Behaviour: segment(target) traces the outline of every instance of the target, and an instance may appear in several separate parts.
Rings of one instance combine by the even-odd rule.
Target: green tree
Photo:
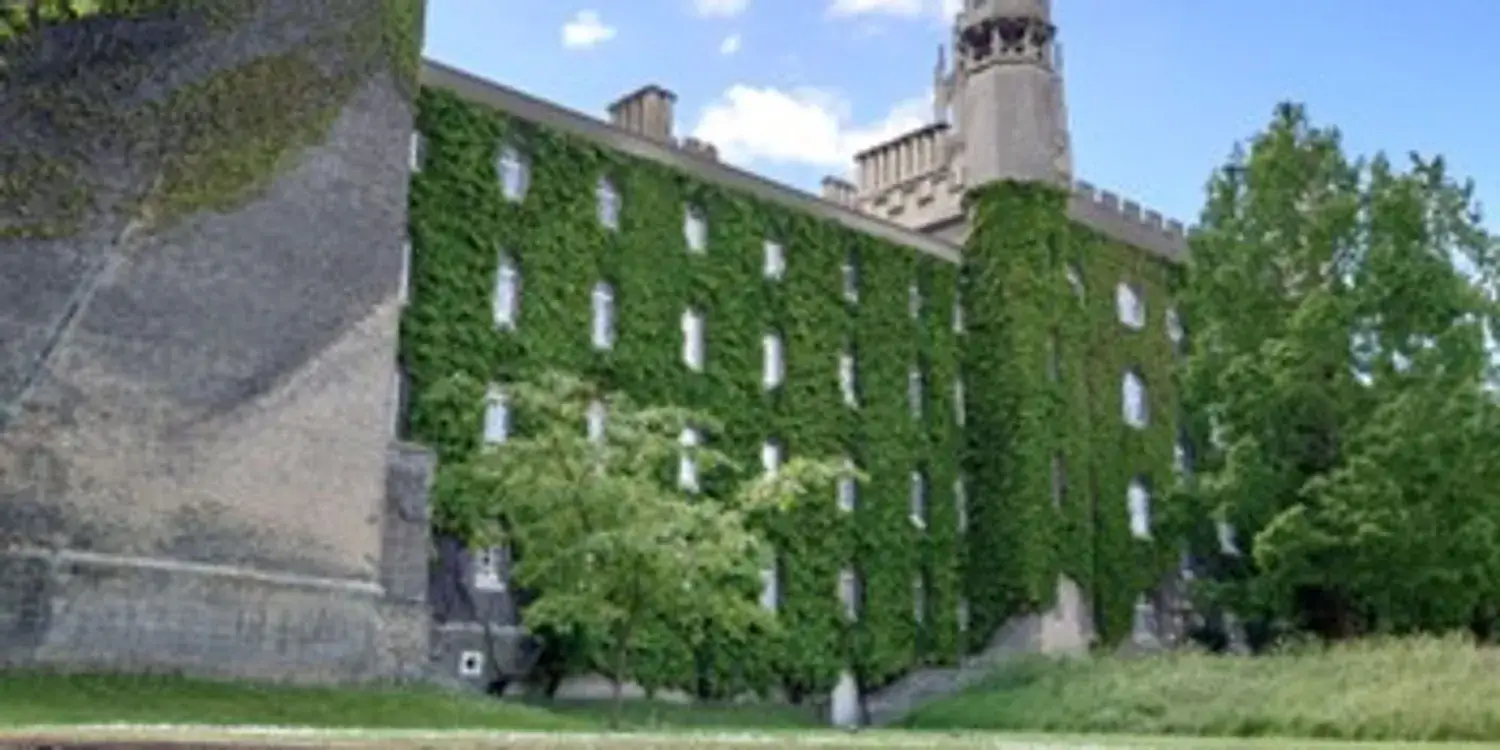
[[[1483,228],[1470,185],[1449,178],[1443,160],[1411,156],[1409,169],[1397,170],[1383,154],[1365,161],[1346,158],[1338,130],[1314,127],[1301,106],[1282,104],[1268,127],[1212,176],[1199,232],[1192,240],[1193,263],[1182,303],[1192,342],[1181,377],[1190,413],[1197,415],[1198,475],[1179,487],[1175,522],[1183,529],[1198,523],[1197,547],[1217,544],[1200,519],[1219,518],[1240,531],[1238,573],[1207,588],[1210,599],[1248,614],[1290,619],[1329,638],[1375,631],[1445,630],[1484,620],[1500,594],[1500,426],[1487,343],[1496,318],[1497,242]]]
[[[522,613],[529,628],[585,635],[614,681],[615,721],[622,706],[622,685],[630,676],[634,641],[647,626],[660,625],[697,648],[710,633],[746,636],[774,631],[776,620],[756,599],[772,554],[756,530],[756,518],[785,510],[811,492],[824,496],[846,469],[835,462],[795,458],[721,493],[681,490],[681,462],[685,457],[702,480],[739,472],[730,458],[708,446],[719,426],[708,416],[673,407],[644,408],[619,393],[605,394],[573,376],[550,373],[534,381],[506,386],[506,400],[523,429],[449,474],[451,484],[441,494],[440,523],[476,546],[510,544],[518,554],[512,580],[537,596]],[[588,434],[591,410],[603,407],[603,436]],[[452,393],[476,393],[475,384],[455,381]],[[682,440],[689,429],[704,437],[696,442]]]

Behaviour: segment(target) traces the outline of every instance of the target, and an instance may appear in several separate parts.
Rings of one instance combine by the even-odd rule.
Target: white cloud
[[[749,5],[749,0],[693,0],[694,11],[700,16],[711,17],[732,17],[743,13]]]
[[[836,17],[845,17],[867,15],[881,15],[911,18],[926,15],[934,15],[944,22],[950,21],[961,10],[962,0],[832,0],[828,10],[829,14]]]
[[[728,56],[736,53],[741,49],[742,41],[740,34],[731,34],[722,41],[719,50],[720,54]]]
[[[597,12],[592,10],[581,10],[562,27],[562,40],[565,47],[576,49],[590,48],[613,38],[617,32],[615,28],[604,23]]]
[[[848,103],[832,92],[811,88],[789,90],[736,84],[702,110],[691,134],[716,146],[723,160],[746,167],[754,163],[793,164],[831,168],[843,173],[852,168],[853,154],[928,123],[930,98],[920,97],[900,102],[874,123],[854,124]]]

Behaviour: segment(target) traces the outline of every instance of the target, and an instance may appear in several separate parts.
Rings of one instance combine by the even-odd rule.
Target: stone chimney
[[[628,131],[656,141],[667,143],[672,143],[673,109],[676,98],[675,94],[655,84],[650,84],[621,98],[609,107],[610,116],[614,125]]]
[[[683,150],[695,156],[712,161],[718,161],[718,152],[716,147],[711,143],[692,137],[684,138],[682,145]]]

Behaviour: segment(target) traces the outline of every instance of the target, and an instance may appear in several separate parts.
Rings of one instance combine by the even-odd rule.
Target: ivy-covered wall
[[[1066,575],[1085,589],[1101,639],[1109,643],[1129,636],[1135,598],[1157,584],[1176,559],[1173,539],[1135,539],[1130,530],[1127,489],[1133,478],[1143,480],[1157,506],[1170,486],[1177,417],[1173,370],[1174,346],[1165,321],[1180,269],[1140,249],[1120,243],[1067,218],[1067,193],[1047,186],[1004,182],[977,188],[965,198],[972,225],[966,245],[963,297],[969,327],[962,365],[970,386],[965,472],[971,481],[972,532],[967,535],[966,587],[972,603],[974,632],[989,632],[1012,616],[1044,609],[1054,602],[1058,575]],[[1123,419],[1123,377],[1131,369],[1144,379],[1149,423],[1142,429]],[[1144,301],[1145,325],[1137,330],[1121,323],[1117,306],[1117,284],[1130,283]]]
[[[795,692],[827,691],[851,662],[865,685],[882,684],[920,662],[952,661],[959,650],[960,555],[953,489],[960,449],[953,388],[959,362],[959,338],[951,326],[958,267],[826,221],[765,203],[645,161],[469,103],[446,91],[427,89],[420,95],[419,129],[426,140],[425,158],[412,186],[413,291],[402,330],[403,357],[412,388],[412,438],[436,448],[449,466],[477,449],[481,435],[480,393],[464,408],[424,397],[434,384],[456,372],[494,383],[523,378],[552,367],[576,372],[646,403],[672,403],[706,410],[724,423],[723,433],[706,437],[752,471],[759,471],[762,441],[776,439],[787,456],[853,457],[867,474],[855,513],[841,512],[832,493],[771,524],[767,532],[780,554],[780,606],[786,634],[776,642],[725,644],[711,654],[686,654],[670,636],[651,639],[635,677],[648,686],[676,686],[722,694],[746,687],[783,686]],[[490,299],[502,250],[522,272],[519,321],[514,331],[496,329]],[[596,352],[590,344],[591,290],[599,280],[614,286],[617,342],[609,352]],[[502,198],[494,164],[501,142],[520,149],[531,161],[531,183],[523,201]],[[693,373],[682,362],[680,316],[690,306],[706,313],[706,368]],[[862,576],[862,618],[847,627],[837,595],[838,572],[852,561]],[[786,381],[770,393],[762,385],[762,336],[777,331],[784,340]],[[857,350],[860,409],[844,406],[838,379],[838,354],[848,344]],[[597,219],[595,185],[606,176],[623,196],[620,227],[609,231]],[[707,216],[707,251],[697,256],[686,248],[682,221],[688,204]],[[909,521],[911,471],[925,472],[928,489],[926,530]],[[914,419],[908,407],[908,372],[913,363],[926,368],[923,417]],[[784,245],[787,271],[779,281],[763,277],[764,241]],[[852,254],[859,268],[859,301],[850,305],[842,295],[843,263]],[[914,279],[922,286],[920,315],[910,317],[908,291]],[[721,492],[735,476],[708,477],[704,489]],[[915,587],[925,577],[925,611],[918,622]]]

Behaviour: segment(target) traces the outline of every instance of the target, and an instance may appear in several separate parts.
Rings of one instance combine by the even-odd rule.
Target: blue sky
[[[1055,19],[1065,48],[1067,91],[1078,177],[1129,196],[1170,216],[1192,221],[1200,209],[1205,178],[1237,142],[1264,126],[1278,100],[1304,101],[1316,122],[1339,126],[1352,153],[1444,153],[1454,173],[1476,179],[1490,229],[1499,229],[1500,175],[1500,1],[1444,0],[1416,3],[1387,0],[1055,0]],[[937,46],[949,38],[947,15],[954,0],[430,0],[425,55],[601,118],[609,101],[650,81],[677,92],[677,133],[705,135],[719,146],[726,159],[811,191],[825,173],[843,174],[851,151],[926,121]]]

